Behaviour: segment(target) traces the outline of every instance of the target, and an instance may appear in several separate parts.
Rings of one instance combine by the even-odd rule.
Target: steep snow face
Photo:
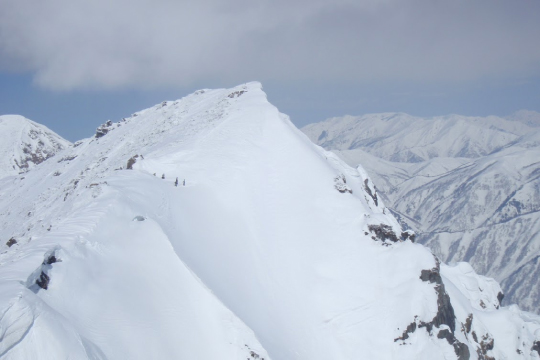
[[[538,289],[540,244],[540,129],[522,124],[521,119],[528,124],[534,124],[535,113],[524,112],[513,115],[514,129],[509,125],[507,120],[490,118],[483,119],[486,133],[497,127],[501,139],[505,133],[508,144],[499,143],[500,149],[487,155],[474,158],[454,157],[441,157],[449,154],[448,149],[461,139],[455,137],[456,132],[450,132],[439,140],[447,145],[436,152],[438,157],[417,163],[388,161],[399,156],[393,154],[383,159],[375,155],[380,154],[378,143],[349,150],[336,150],[337,154],[351,165],[362,163],[372,177],[382,197],[399,217],[416,231],[419,241],[427,245],[444,261],[468,261],[480,273],[493,277],[502,283],[508,303],[516,303],[530,311],[540,312],[540,293]],[[407,134],[398,126],[394,131],[386,135],[392,139],[397,132],[403,136],[403,143],[407,144],[417,138],[415,134]],[[343,134],[354,139],[354,134],[347,133]],[[526,133],[514,139],[515,134]],[[494,119],[493,124],[487,120]]]
[[[230,89],[202,90],[177,101],[162,103],[116,123],[103,124],[92,138],[81,141],[23,176],[0,179],[0,237],[8,242],[0,255],[0,300],[2,337],[0,358],[53,358],[66,357],[97,359],[198,358],[239,359],[435,359],[538,358],[540,325],[537,319],[514,308],[499,308],[499,286],[493,281],[476,275],[466,264],[444,267],[423,245],[415,244],[385,207],[363,169],[349,167],[334,155],[315,146],[269,103],[257,82]]]
[[[0,143],[0,178],[7,176],[15,175],[26,172],[40,163],[53,156],[59,151],[70,146],[70,142],[64,139],[46,127],[18,115],[4,115],[0,117],[0,136],[2,140]]]

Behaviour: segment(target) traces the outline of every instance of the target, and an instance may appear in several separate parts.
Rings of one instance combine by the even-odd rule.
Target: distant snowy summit
[[[176,101],[166,101],[117,122],[104,123],[92,137],[81,140],[24,174],[0,179],[0,359],[212,359],[233,360],[474,359],[538,359],[540,355],[540,321],[535,315],[520,311],[517,306],[501,307],[502,291],[494,280],[477,275],[466,262],[445,266],[425,246],[415,243],[414,233],[404,230],[385,205],[363,167],[351,168],[335,155],[316,146],[267,100],[259,83],[247,83],[231,89],[201,90]]]
[[[58,152],[68,147],[71,143],[41,124],[36,123],[22,116],[16,115],[2,115],[0,118],[0,151],[0,178],[7,176],[20,174],[28,171],[42,162],[53,156]]]

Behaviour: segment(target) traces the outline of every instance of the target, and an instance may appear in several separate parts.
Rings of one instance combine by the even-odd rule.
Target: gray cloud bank
[[[447,81],[463,81],[494,77],[524,77],[540,75],[540,1],[534,0],[299,0],[210,0],[188,1],[165,0],[0,0],[0,67],[6,71],[27,71],[35,73],[35,81],[42,87],[59,90],[86,88],[141,88],[202,83],[210,80],[223,82],[257,80],[287,81],[326,80],[350,82],[388,80]]]

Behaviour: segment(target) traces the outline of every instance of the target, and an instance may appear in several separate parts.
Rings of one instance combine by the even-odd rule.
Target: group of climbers
[[[176,179],[174,183],[175,187],[177,187],[179,183],[178,177],[176,177]],[[186,180],[184,178],[183,182],[183,186],[187,185],[186,184]],[[165,174],[163,173],[161,177],[163,179],[165,179]],[[152,174],[155,176],[156,176],[156,173]]]
[[[177,188],[178,184],[178,176],[175,181],[175,185]],[[183,181],[183,186],[185,186],[186,182],[185,183],[185,178]]]

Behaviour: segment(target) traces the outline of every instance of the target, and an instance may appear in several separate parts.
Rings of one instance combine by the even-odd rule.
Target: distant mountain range
[[[530,311],[540,313],[540,112],[520,111],[508,117],[470,117],[455,115],[430,118],[421,118],[399,113],[373,114],[356,117],[350,116],[329,119],[323,122],[309,125],[302,129],[312,141],[335,153],[352,166],[362,164],[373,180],[381,197],[400,219],[417,233],[418,241],[430,247],[445,262],[468,261],[478,273],[495,278],[500,282],[506,295],[505,303],[515,303]]]

